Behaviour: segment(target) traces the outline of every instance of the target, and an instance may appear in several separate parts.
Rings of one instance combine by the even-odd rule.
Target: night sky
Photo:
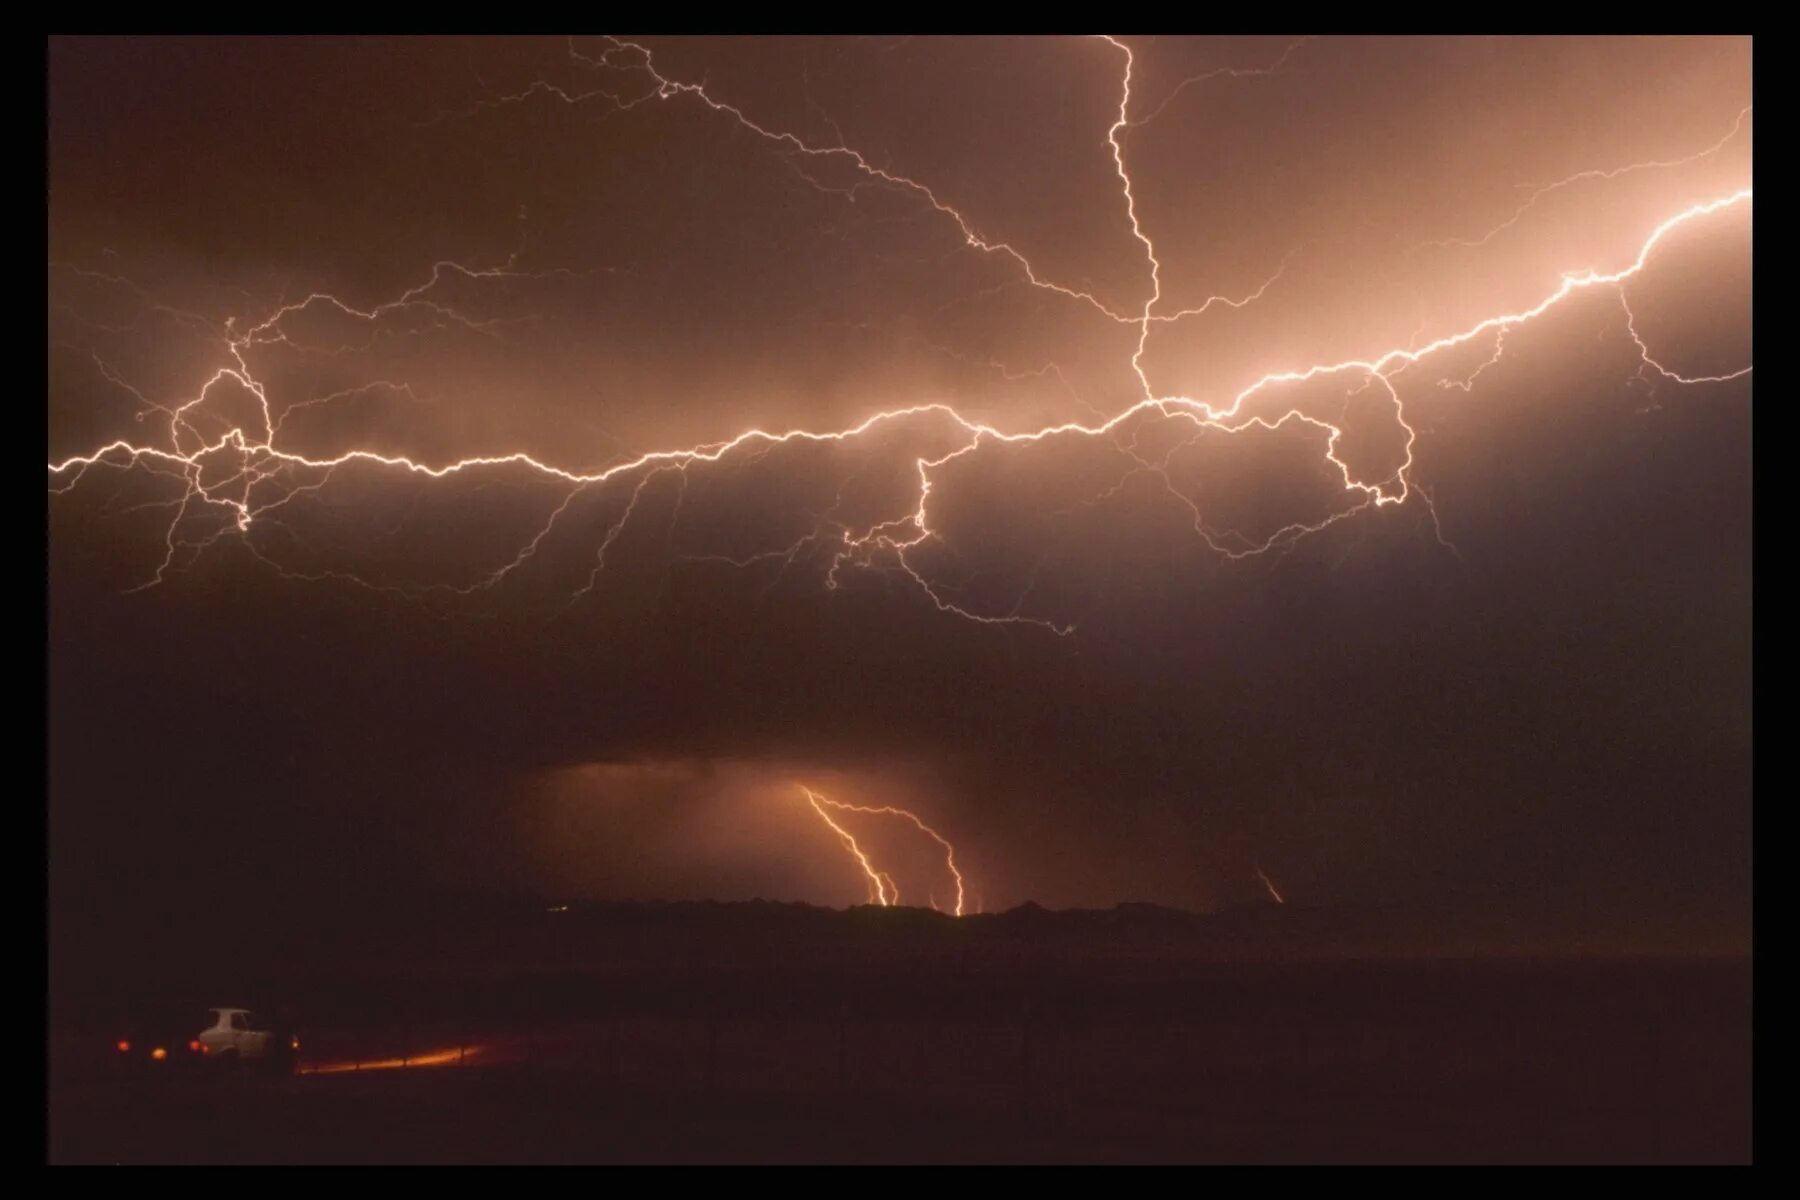
[[[802,792],[912,811],[954,843],[973,909],[1152,901],[1208,910],[1263,898],[1262,870],[1290,903],[1526,906],[1663,923],[1741,904],[1750,876],[1750,41],[1288,38],[55,40],[49,43],[48,475],[50,884],[53,914],[166,913],[222,895],[252,906],[491,887],[570,897],[866,901],[867,880]],[[910,903],[950,903],[942,851],[898,817],[849,813],[844,822]]]

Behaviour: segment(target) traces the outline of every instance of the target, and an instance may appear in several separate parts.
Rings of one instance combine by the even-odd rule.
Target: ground
[[[1736,1162],[1750,1159],[1750,972],[1747,960],[1314,963],[1254,966],[1143,960],[1131,963],[1015,962],[998,974],[875,962],[851,971],[744,970],[611,980],[543,976],[487,986],[459,1019],[442,1006],[427,1020],[309,1030],[306,1073],[286,1079],[248,1074],[122,1085],[104,1072],[104,1061],[66,1035],[52,1056],[49,1155],[56,1162],[900,1162],[978,1161],[1384,1162]]]

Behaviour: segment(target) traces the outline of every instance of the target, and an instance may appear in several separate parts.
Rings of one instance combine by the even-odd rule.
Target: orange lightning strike
[[[1264,871],[1259,867],[1253,868],[1255,874],[1273,901],[1278,904],[1285,904],[1284,898]]]
[[[600,493],[614,480],[629,487],[593,556],[593,568],[570,602],[597,588],[609,550],[638,509],[653,478],[673,472],[684,487],[688,471],[791,444],[853,442],[879,427],[929,421],[953,434],[949,450],[916,458],[912,509],[855,529],[824,513],[810,533],[775,551],[706,557],[738,565],[779,560],[786,566],[809,543],[831,548],[824,586],[835,590],[844,566],[897,571],[943,613],[985,625],[1031,624],[1067,636],[1072,623],[1023,613],[1030,585],[1006,611],[976,611],[925,574],[910,555],[944,538],[932,517],[936,471],[991,446],[1026,445],[1066,438],[1102,439],[1136,465],[1130,471],[1159,477],[1170,498],[1192,516],[1194,532],[1215,554],[1238,560],[1284,547],[1358,513],[1420,499],[1438,528],[1430,496],[1413,478],[1415,430],[1395,378],[1434,357],[1491,338],[1494,356],[1462,379],[1438,382],[1465,390],[1501,355],[1507,334],[1588,289],[1616,288],[1642,367],[1676,383],[1706,385],[1744,377],[1753,367],[1687,377],[1662,364],[1639,335],[1624,291],[1672,231],[1753,201],[1749,186],[1680,208],[1650,231],[1631,260],[1612,269],[1571,271],[1533,306],[1494,314],[1436,339],[1262,375],[1222,404],[1155,391],[1143,364],[1152,332],[1219,306],[1237,308],[1258,301],[1280,279],[1281,269],[1242,297],[1215,296],[1194,307],[1163,313],[1162,265],[1141,219],[1121,135],[1142,121],[1132,120],[1134,55],[1123,40],[1099,38],[1123,57],[1119,104],[1104,137],[1148,276],[1143,303],[1120,309],[1085,290],[1050,281],[1012,244],[981,235],[971,219],[922,182],[882,167],[843,143],[821,146],[764,125],[698,84],[664,76],[644,46],[615,39],[599,57],[569,53],[586,68],[634,75],[648,89],[628,101],[609,91],[574,93],[548,85],[492,102],[511,103],[539,93],[573,104],[598,96],[624,109],[686,97],[800,159],[842,161],[876,185],[914,196],[955,224],[969,248],[1010,261],[1030,285],[1064,297],[1138,333],[1129,364],[1140,397],[1113,414],[1010,433],[934,400],[879,411],[836,430],[750,428],[720,441],[646,452],[597,470],[573,470],[512,449],[437,464],[357,445],[317,458],[278,445],[284,422],[294,411],[382,388],[409,395],[405,383],[387,380],[277,405],[249,361],[254,350],[276,344],[305,349],[286,332],[290,317],[320,307],[375,330],[400,317],[488,333],[497,325],[436,298],[447,278],[481,281],[568,275],[568,271],[523,272],[516,252],[496,267],[439,262],[417,283],[385,302],[360,306],[321,291],[278,305],[259,320],[217,323],[158,304],[154,306],[218,338],[224,359],[191,397],[154,401],[95,355],[101,379],[129,393],[167,428],[160,441],[122,438],[47,465],[56,496],[72,491],[95,469],[142,470],[175,482],[179,495],[147,506],[170,510],[161,560],[140,587],[153,587],[229,535],[286,579],[337,580],[409,596],[438,592],[465,596],[495,587],[533,561],[579,494]],[[538,476],[567,489],[535,534],[512,557],[460,584],[394,585],[331,568],[303,571],[282,564],[255,543],[255,532],[271,512],[328,486],[337,470],[353,463],[431,481],[465,473],[512,470]],[[1259,541],[1210,529],[1197,502],[1170,481],[1168,454],[1152,462],[1118,439],[1130,422],[1187,421],[1193,435],[1302,427],[1320,437],[1322,458],[1338,478],[1350,505],[1318,521],[1291,523]],[[1245,413],[1246,405],[1278,387],[1341,376],[1381,390],[1405,436],[1404,462],[1384,480],[1361,479],[1338,451],[1345,427],[1292,408],[1277,415]],[[1572,183],[1690,162],[1715,153],[1742,128],[1748,108],[1724,139],[1690,157],[1581,173],[1538,190],[1514,216],[1516,221],[1540,197]],[[209,404],[217,390],[233,388],[248,394],[259,414],[249,429]],[[870,875],[874,900],[889,904],[891,880],[879,876],[814,798],[814,809],[839,831]],[[126,280],[70,268],[129,288],[148,301],[144,290]],[[189,525],[204,516],[217,525],[195,537]]]
[[[825,805],[838,806],[808,789],[803,788],[813,809],[840,839],[847,850],[858,863],[866,878],[869,886],[870,902],[886,907],[898,902],[898,889],[893,885],[890,877],[876,870],[853,836],[832,818],[825,810]]]
[[[1752,106],[1745,106],[1739,113],[1730,130],[1710,146],[1695,153],[1675,159],[1640,161],[1609,169],[1585,170],[1548,184],[1537,186],[1508,219],[1477,239],[1444,239],[1422,243],[1408,252],[1431,247],[1455,247],[1474,248],[1483,246],[1521,222],[1529,211],[1542,199],[1567,187],[1594,180],[1610,180],[1641,171],[1673,169],[1701,161],[1716,154],[1735,138],[1752,112]]]
[[[948,840],[910,811],[891,806],[863,806],[829,799],[802,785],[802,789],[813,809],[840,839],[862,870],[868,884],[871,901],[887,907],[899,903],[899,892],[891,877],[877,869],[850,833],[827,812],[827,808],[841,812],[894,816],[908,821],[939,844],[945,851],[945,865],[955,884],[956,897],[953,915],[964,916],[965,882],[954,858],[954,847]]]

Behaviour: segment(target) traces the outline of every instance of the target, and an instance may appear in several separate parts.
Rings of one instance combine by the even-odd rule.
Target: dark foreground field
[[[302,1053],[310,1072],[289,1079],[205,1074],[188,1079],[119,1081],[105,1069],[101,1030],[52,1029],[49,1154],[54,1162],[1139,1162],[1748,1162],[1750,1145],[1750,972],[1748,960],[1541,959],[1231,962],[1183,952],[1178,939],[1106,955],[1081,942],[999,940],[946,950],[880,936],[852,960],[820,963],[821,948],[782,939],[696,960],[679,937],[656,938],[657,954],[614,953],[603,968],[537,964],[479,971],[468,958],[394,976],[371,969],[310,974],[287,985],[315,1014]]]

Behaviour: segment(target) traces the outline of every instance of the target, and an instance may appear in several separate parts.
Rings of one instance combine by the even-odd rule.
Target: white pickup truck
[[[253,1061],[275,1069],[292,1069],[299,1049],[299,1040],[292,1032],[259,1025],[248,1009],[229,1007],[208,1009],[214,1018],[214,1024],[196,1035],[208,1059],[224,1063]]]

